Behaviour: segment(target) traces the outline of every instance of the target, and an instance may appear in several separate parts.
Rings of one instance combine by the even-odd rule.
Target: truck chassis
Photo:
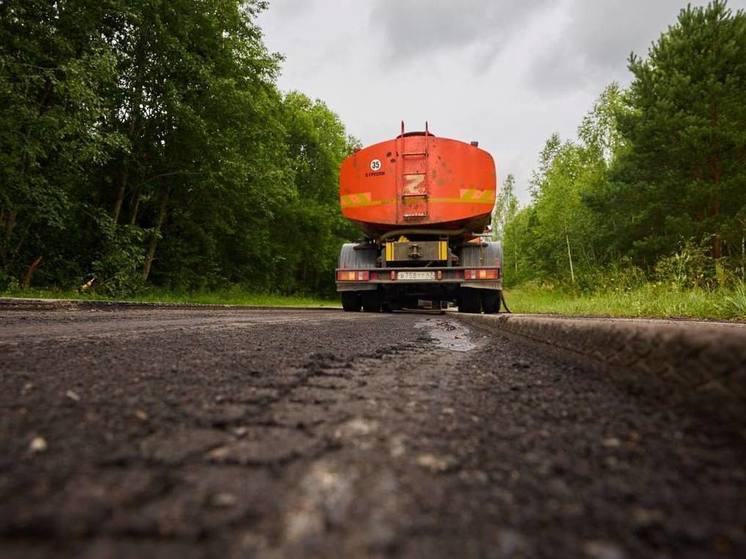
[[[500,243],[476,238],[469,242],[456,238],[426,239],[409,239],[403,236],[397,241],[368,241],[343,244],[336,274],[337,291],[341,294],[344,311],[378,312],[420,307],[422,301],[430,302],[432,307],[443,308],[449,303],[456,304],[461,312],[474,313],[499,313],[502,296],[502,248]]]

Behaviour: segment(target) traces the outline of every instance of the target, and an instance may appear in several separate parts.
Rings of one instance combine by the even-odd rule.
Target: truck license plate
[[[435,271],[401,271],[397,273],[397,278],[401,280],[435,280]]]

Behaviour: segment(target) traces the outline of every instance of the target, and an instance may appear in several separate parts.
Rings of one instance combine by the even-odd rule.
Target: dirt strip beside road
[[[472,325],[518,335],[575,353],[606,365],[616,372],[635,371],[643,378],[659,381],[671,388],[673,398],[689,400],[696,399],[716,404],[741,417],[746,417],[746,324],[663,320],[549,317],[532,315],[473,315],[459,314],[460,319]]]
[[[337,307],[282,306],[261,305],[243,305],[191,303],[177,303],[125,301],[88,300],[25,298],[0,297],[0,310],[7,311],[71,310],[114,310],[137,309],[188,309],[192,310],[249,309],[261,309],[325,311],[337,310]]]

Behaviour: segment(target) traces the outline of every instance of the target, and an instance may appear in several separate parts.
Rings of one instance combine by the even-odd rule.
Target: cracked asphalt
[[[746,557],[746,449],[743,425],[705,408],[670,404],[664,391],[602,370],[513,335],[482,332],[452,316],[421,313],[372,315],[331,311],[253,310],[164,309],[0,311],[0,557],[259,557],[586,557],[592,559]]]

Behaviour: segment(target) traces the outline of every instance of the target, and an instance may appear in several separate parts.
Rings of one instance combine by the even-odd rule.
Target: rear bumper
[[[459,267],[414,267],[398,268],[373,268],[365,270],[369,273],[369,279],[364,281],[336,281],[337,291],[366,291],[396,287],[410,287],[414,289],[441,286],[452,288],[464,287],[482,289],[498,290],[502,288],[501,268],[497,267],[484,267],[479,269],[488,270],[496,270],[496,278],[476,280],[470,279],[465,279],[465,271],[473,268]],[[401,279],[400,272],[413,273],[432,272],[433,279]],[[338,273],[341,269],[336,269],[334,277],[339,277]]]

